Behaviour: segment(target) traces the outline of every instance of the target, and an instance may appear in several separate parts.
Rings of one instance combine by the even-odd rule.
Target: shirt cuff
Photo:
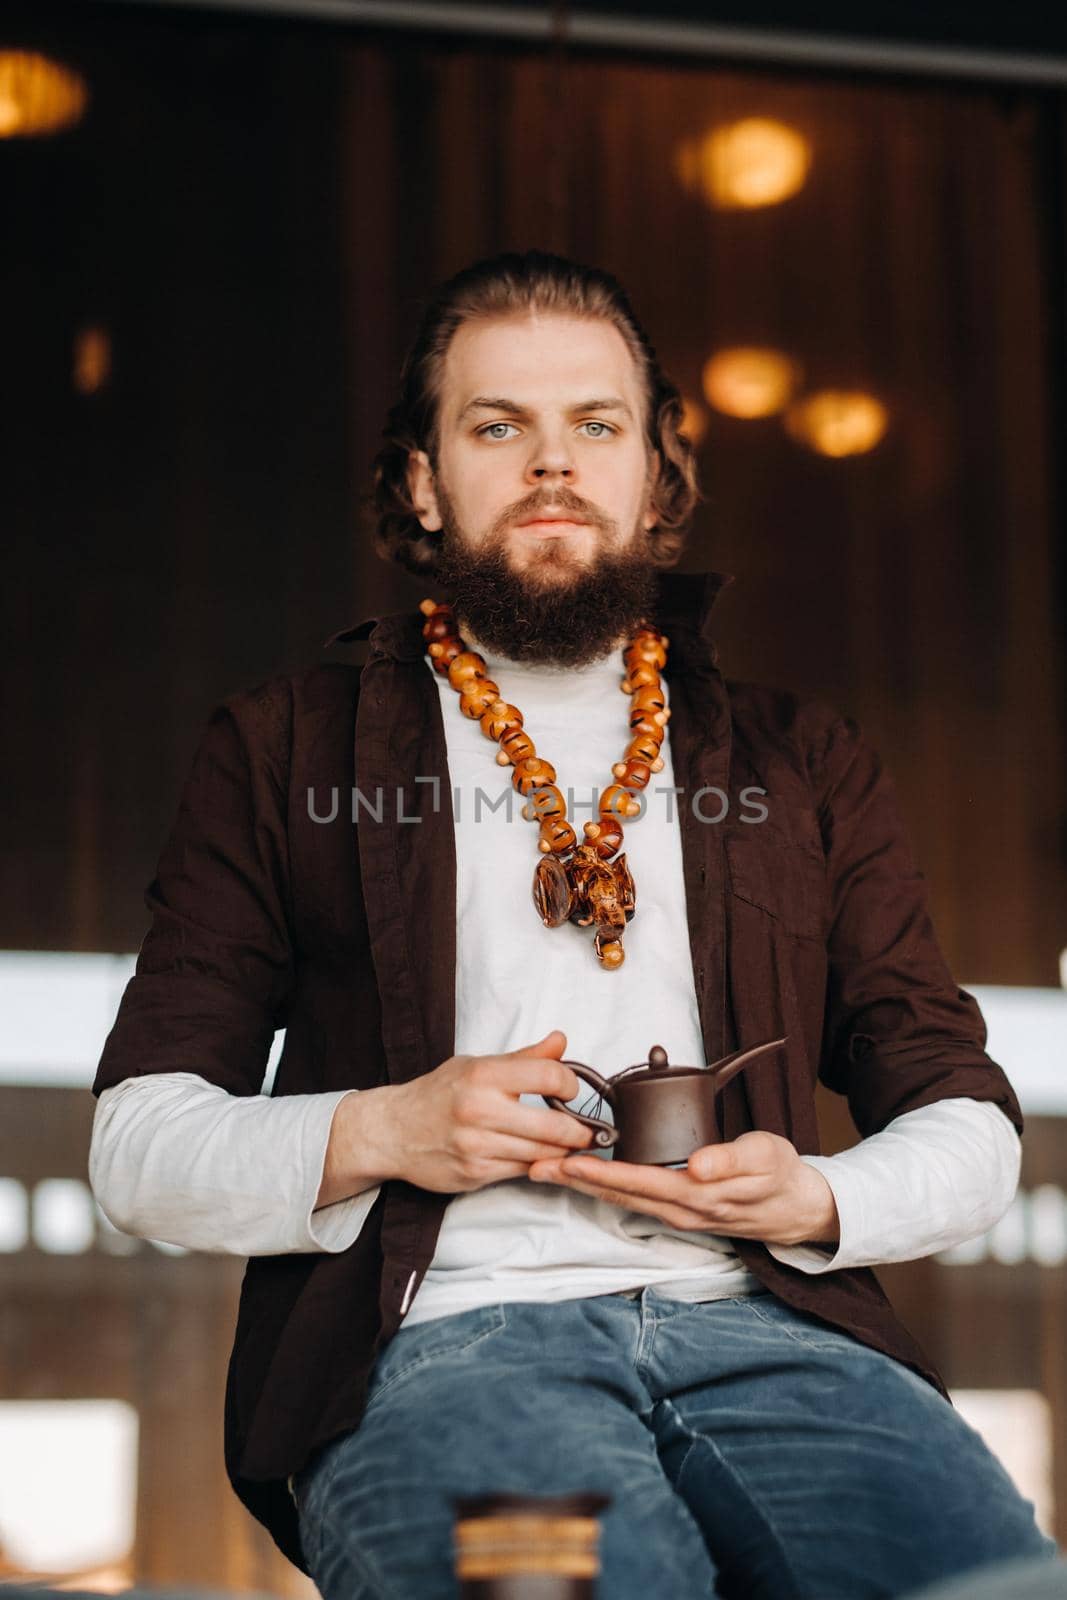
[[[360,1091],[346,1091],[338,1096],[325,1123],[324,1136],[318,1137],[306,1168],[313,1179],[313,1187],[309,1180],[309,1207],[305,1223],[309,1249],[340,1254],[355,1242],[381,1190],[380,1185],[317,1209],[315,1205],[325,1166],[326,1155],[334,1116],[338,1107],[347,1094]]]
[[[767,1242],[766,1248],[775,1259],[809,1274],[815,1275],[858,1264],[849,1259],[849,1240],[862,1233],[862,1201],[855,1175],[834,1166],[836,1157],[802,1155],[801,1159],[824,1176],[833,1193],[839,1221],[839,1243],[788,1245]]]
[[[857,1263],[848,1260],[848,1243],[856,1234],[862,1234],[862,1202],[856,1178],[849,1181],[848,1169],[835,1168],[836,1155],[801,1155],[800,1159],[823,1175],[832,1190],[838,1218],[838,1245],[766,1245],[766,1250],[788,1267],[797,1267],[803,1272],[835,1272],[842,1267],[850,1267]]]
[[[838,1245],[765,1245],[774,1258],[809,1274],[918,1259],[955,1246],[990,1229],[1007,1210],[1018,1184],[1021,1146],[1015,1127],[995,1103],[960,1097],[936,1102],[896,1117],[881,1131],[833,1157],[805,1155],[800,1158],[824,1176],[834,1195],[840,1226]]]
[[[333,1116],[350,1089],[279,1097],[236,1096],[192,1073],[132,1077],[101,1093],[95,1115],[89,1157],[90,1183],[103,1215],[122,1231],[192,1250],[252,1256],[344,1250],[354,1241],[375,1200],[376,1188],[315,1212]]]

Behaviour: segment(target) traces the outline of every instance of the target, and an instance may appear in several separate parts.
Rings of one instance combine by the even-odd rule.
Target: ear
[[[420,450],[410,454],[407,472],[409,492],[420,523],[425,530],[432,532],[439,531],[443,525],[434,490],[434,474],[426,451]]]
[[[650,507],[655,487],[659,480],[661,465],[661,458],[658,450],[653,451],[649,475],[648,498],[649,503],[642,517],[642,524],[646,531],[651,531],[658,523],[658,514]]]

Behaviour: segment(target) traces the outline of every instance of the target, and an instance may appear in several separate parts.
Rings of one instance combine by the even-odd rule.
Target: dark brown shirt
[[[444,727],[437,686],[425,663],[421,616],[415,607],[341,631],[330,644],[370,638],[366,665],[325,664],[231,695],[211,714],[145,902],[153,918],[98,1067],[94,1094],[134,1075],[193,1070],[236,1095],[258,1093],[275,1029],[286,1028],[275,1096],[409,1081],[454,1053],[456,866]],[[754,1074],[735,1077],[721,1097],[724,1138],[758,1127],[788,1137],[802,1153],[818,1153],[815,1076],[846,1097],[860,1134],[873,1134],[899,1114],[954,1095],[995,1101],[1021,1130],[1019,1104],[1001,1069],[985,1054],[986,1028],[975,1000],[956,986],[938,946],[889,775],[854,721],[822,703],[719,674],[709,615],[727,575],[662,573],[655,621],[669,636],[670,743],[677,786],[688,926],[704,1047],[709,1061],[742,1046],[786,1035],[788,1043]],[[359,1237],[345,1252],[252,1258],[243,1285],[225,1403],[225,1458],[235,1491],[293,1561],[304,1564],[287,1480],[322,1442],[358,1424],[374,1355],[394,1333],[431,1258],[448,1198],[396,1181],[385,1184]],[[897,1319],[870,1269],[809,1276],[776,1260],[758,1242],[734,1240],[740,1258],[773,1294],[903,1362],[940,1387],[939,1377]],[[754,825],[739,800],[746,786],[762,789],[767,819]],[[531,908],[500,906],[502,926]]]

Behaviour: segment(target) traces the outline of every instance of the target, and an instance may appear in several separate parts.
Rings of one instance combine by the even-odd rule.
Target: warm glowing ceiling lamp
[[[753,209],[780,203],[797,193],[806,182],[812,159],[811,145],[797,130],[770,118],[750,117],[714,128],[701,137],[683,140],[676,150],[675,165],[680,181],[688,191],[700,194],[716,209]]]
[[[77,72],[40,53],[15,50],[0,50],[0,137],[22,137],[54,134],[76,125],[84,115],[89,97],[87,83]]]
[[[699,446],[707,430],[708,416],[703,407],[690,396],[682,394],[683,413],[679,430],[684,433],[694,447]]]
[[[817,453],[833,458],[841,458],[871,451],[879,444],[887,429],[890,417],[886,407],[872,395],[863,391],[825,390],[807,395],[790,407],[785,419],[786,431],[796,440]]]
[[[76,392],[86,395],[96,393],[107,385],[111,370],[111,342],[107,329],[93,325],[79,329],[74,339],[72,381]]]
[[[753,419],[771,416],[783,410],[799,385],[801,374],[798,364],[786,354],[773,348],[757,347],[736,347],[719,351],[706,362],[702,374],[703,391],[708,403],[717,411],[736,418]]]

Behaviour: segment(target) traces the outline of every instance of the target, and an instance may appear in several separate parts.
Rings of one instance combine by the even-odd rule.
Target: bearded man
[[[862,1600],[1012,1558],[1054,1554],[1026,1503],[946,1398],[937,1373],[895,1318],[870,1266],[929,1254],[986,1230],[1006,1209],[1018,1180],[1020,1112],[974,1003],[946,969],[886,771],[854,720],[821,702],[719,674],[709,612],[728,576],[674,572],[699,491],[679,400],[619,283],[603,271],[534,251],[477,263],[443,286],[424,312],[375,468],[378,551],[420,576],[425,603],[342,630],[331,643],[370,638],[366,665],[325,664],[230,696],[211,717],[147,900],[153,920],[100,1063],[90,1173],[100,1204],[120,1229],[248,1258],[226,1398],[226,1463],[236,1492],[330,1600],[453,1597],[451,1526],[457,1496],[604,1492],[602,1593],[612,1598],[715,1595]],[[613,1076],[661,1046],[671,1063],[700,1066],[778,1040],[721,1092],[720,1135],[671,1167],[610,1160],[590,1150],[591,1128],[543,1099],[575,1100],[581,1087],[568,1059]],[[846,1096],[862,1141],[832,1158],[819,1155],[815,1079]],[[287,1030],[273,1095],[259,1094],[275,1029]]]

